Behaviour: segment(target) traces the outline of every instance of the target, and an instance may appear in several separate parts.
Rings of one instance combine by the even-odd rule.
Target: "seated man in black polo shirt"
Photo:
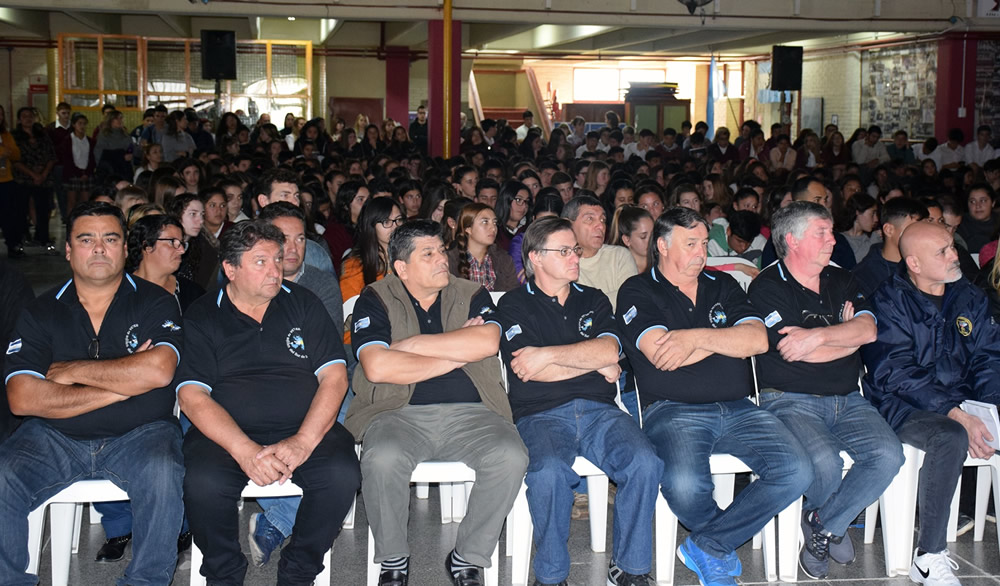
[[[360,473],[350,434],[335,419],[347,388],[344,351],[335,327],[317,296],[300,286],[282,279],[284,237],[279,229],[267,223],[246,221],[233,226],[220,237],[220,255],[228,283],[215,295],[202,296],[186,313],[185,344],[190,348],[180,366],[177,385],[179,404],[194,426],[184,439],[185,466],[184,491],[190,529],[205,558],[200,571],[211,583],[242,584],[248,562],[240,550],[237,502],[249,479],[260,486],[291,479],[303,492],[291,541],[283,551],[278,569],[278,584],[310,584],[323,567],[322,559],[338,534],[360,484]]]
[[[536,551],[534,562],[536,584],[565,584],[570,570],[570,559],[567,545],[575,488],[581,481],[571,468],[577,456],[583,456],[600,468],[618,485],[614,518],[614,550],[607,582],[615,586],[647,586],[652,554],[652,520],[662,465],[635,421],[615,404],[620,349],[611,304],[601,290],[574,283],[579,276],[580,249],[569,219],[547,218],[532,223],[525,234],[522,252],[529,283],[506,294],[500,302],[498,316],[504,330],[500,348],[509,368],[509,398],[517,426],[531,459],[525,480],[528,502],[534,525]]]
[[[361,463],[363,474],[362,489],[368,518],[375,541],[375,562],[382,563],[379,585],[405,586],[408,582],[407,524],[409,515],[409,480],[416,465],[427,460],[461,461],[476,471],[476,482],[469,499],[467,513],[458,530],[456,545],[446,561],[450,581],[457,586],[482,585],[481,567],[488,567],[506,516],[520,488],[528,458],[526,450],[511,420],[511,410],[501,379],[498,351],[500,331],[490,294],[478,284],[451,276],[438,223],[419,219],[399,227],[392,235],[387,250],[393,273],[364,289],[353,312],[352,345],[362,367],[355,370],[353,381],[356,394],[344,424],[363,444]]]
[[[900,442],[883,418],[859,392],[858,379],[862,367],[858,347],[876,340],[876,321],[867,300],[849,271],[828,265],[835,244],[831,212],[817,203],[797,201],[777,211],[772,219],[772,238],[780,260],[762,271],[747,291],[753,304],[764,317],[770,349],[758,358],[758,367],[761,405],[776,415],[807,448],[813,464],[814,481],[805,492],[802,525],[806,543],[800,554],[800,565],[811,578],[826,578],[830,559],[843,565],[854,561],[854,550],[847,528],[857,515],[883,493],[904,461]],[[844,449],[855,463],[844,476],[840,452]]]
[[[653,267],[625,282],[619,294],[617,317],[624,334],[626,352],[635,368],[642,403],[645,431],[664,464],[660,488],[672,511],[692,533],[678,549],[678,557],[706,584],[733,584],[743,569],[735,550],[802,493],[812,479],[811,466],[802,446],[779,420],[747,399],[754,391],[747,357],[766,351],[767,341],[763,321],[735,280],[724,273],[704,273],[709,235],[708,223],[696,212],[682,206],[665,211],[656,221],[650,243]],[[759,476],[723,511],[712,498],[713,484],[709,464],[712,453],[729,453],[741,459]]]
[[[172,412],[174,397],[169,386],[178,362],[181,337],[180,314],[175,300],[164,289],[124,273],[126,255],[125,222],[120,210],[108,204],[89,202],[76,206],[68,218],[66,254],[74,277],[63,286],[39,296],[21,315],[6,351],[5,378],[10,409],[15,415],[30,416],[0,448],[0,566],[0,584],[35,584],[38,578],[23,573],[28,563],[27,539],[29,511],[77,480],[108,479],[128,492],[134,511],[134,555],[118,584],[170,584],[177,558],[176,542],[183,516],[181,430]]]

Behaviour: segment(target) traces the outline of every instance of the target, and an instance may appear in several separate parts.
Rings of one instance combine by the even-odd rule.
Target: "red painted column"
[[[428,152],[430,156],[442,156],[444,137],[442,124],[444,76],[443,41],[444,21],[437,20],[428,22]],[[461,111],[461,21],[452,21],[451,79],[451,135],[452,155],[457,154],[459,142],[459,115]]]
[[[938,42],[937,82],[935,112],[935,136],[943,143],[950,128],[961,128],[967,142],[975,139],[974,124],[976,67],[978,42],[975,38],[966,39],[966,33],[955,33]],[[965,107],[965,116],[960,118],[958,110]],[[964,101],[963,96],[963,71],[964,73]]]
[[[393,119],[396,123],[408,128],[409,96],[409,68],[410,64],[408,47],[386,47],[386,78],[385,82],[386,92],[386,116]]]

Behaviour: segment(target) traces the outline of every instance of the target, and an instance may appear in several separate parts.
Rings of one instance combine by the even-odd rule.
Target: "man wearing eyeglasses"
[[[575,487],[581,482],[572,469],[575,458],[582,455],[599,467],[618,485],[614,518],[615,543],[607,579],[613,586],[648,586],[652,558],[652,520],[662,466],[652,447],[632,418],[615,405],[620,347],[610,302],[600,290],[577,284],[581,251],[568,219],[545,218],[532,223],[525,233],[522,251],[528,283],[507,293],[500,301],[498,315],[502,327],[501,352],[508,367],[509,398],[517,427],[531,459],[525,480],[535,535],[535,585],[566,584],[570,570],[568,542]]]
[[[671,509],[692,534],[678,547],[678,556],[703,584],[734,584],[743,569],[735,550],[759,531],[775,515],[800,496],[812,478],[811,466],[801,445],[776,417],[754,405],[749,398],[754,391],[747,357],[766,351],[767,339],[763,321],[737,282],[725,273],[705,272],[709,225],[697,212],[683,206],[665,211],[655,223],[650,242],[652,268],[626,281],[619,294],[617,320],[622,330],[625,350],[634,368],[643,409],[644,430],[664,464],[660,490]],[[758,476],[724,511],[714,502],[710,457],[725,452],[742,460]]]
[[[527,462],[526,450],[511,421],[510,407],[501,380],[498,353],[500,331],[490,294],[477,283],[451,276],[438,222],[415,220],[398,227],[389,240],[388,255],[392,273],[364,288],[354,309],[351,343],[362,367],[355,370],[353,381],[356,394],[344,424],[363,445],[361,464],[363,475],[362,490],[374,541],[374,561],[381,564],[379,586],[407,586],[409,566],[407,527],[409,512],[409,480],[416,465],[427,460],[462,461],[476,472],[476,481],[468,501],[467,512],[458,529],[455,548],[445,561],[449,582],[457,586],[482,586],[482,567],[488,567],[506,516],[518,492]]]
[[[181,354],[181,315],[174,298],[160,287],[125,274],[125,223],[120,209],[107,204],[88,202],[78,205],[68,217],[66,255],[74,276],[66,284],[41,296],[22,313],[6,351],[5,379],[11,412],[28,418],[0,448],[0,525],[0,584],[35,584],[38,577],[27,575],[27,516],[31,509],[78,480],[108,479],[127,492],[133,506],[133,557],[118,584],[170,584],[177,558],[176,542],[183,517],[181,431],[173,412],[174,395],[169,386]]]

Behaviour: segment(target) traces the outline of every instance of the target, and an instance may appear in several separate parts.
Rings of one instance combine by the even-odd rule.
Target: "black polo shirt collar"
[[[54,298],[67,305],[80,304],[76,289],[74,279],[71,278],[59,289]],[[119,295],[135,293],[137,290],[137,286],[131,275],[126,272],[120,282],[119,287],[115,295],[116,299]]]

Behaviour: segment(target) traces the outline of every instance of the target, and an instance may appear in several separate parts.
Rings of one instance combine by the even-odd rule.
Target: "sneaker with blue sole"
[[[252,560],[257,567],[261,567],[267,564],[272,553],[281,547],[285,539],[284,535],[268,521],[263,512],[251,516],[249,523],[249,542]]]
[[[730,558],[718,558],[700,549],[689,537],[678,547],[677,556],[688,568],[696,574],[702,586],[728,586],[738,584],[731,572],[738,568]]]

